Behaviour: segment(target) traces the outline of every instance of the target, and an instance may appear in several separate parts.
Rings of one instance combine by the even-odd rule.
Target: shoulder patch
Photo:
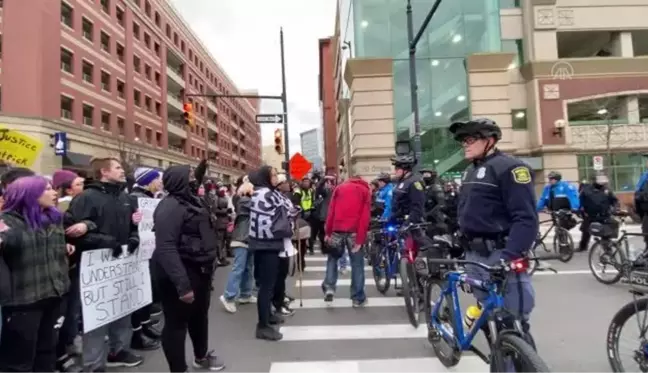
[[[423,186],[422,186],[421,182],[417,181],[415,183],[414,181],[414,186],[417,190],[421,191],[423,190]]]
[[[520,166],[515,168],[510,172],[512,172],[514,181],[519,184],[527,184],[531,182],[531,175],[529,169],[525,166]]]

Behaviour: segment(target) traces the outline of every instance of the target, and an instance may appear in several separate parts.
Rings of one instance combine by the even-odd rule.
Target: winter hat
[[[140,186],[145,187],[157,179],[161,176],[160,172],[152,168],[140,167],[134,172],[134,176],[136,184]]]
[[[278,182],[277,185],[281,184],[288,181],[285,174],[278,174],[277,177]]]
[[[62,188],[64,184],[69,184],[71,183],[80,176],[72,171],[62,169],[54,172],[52,178],[52,185],[54,189],[58,189]]]

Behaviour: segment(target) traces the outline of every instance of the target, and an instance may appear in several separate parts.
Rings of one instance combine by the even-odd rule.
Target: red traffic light
[[[274,135],[275,151],[280,154],[283,152],[283,137],[282,132],[280,129],[276,129],[278,130],[275,130]]]
[[[184,103],[183,107],[183,111],[186,112],[192,112],[193,107],[191,103]]]

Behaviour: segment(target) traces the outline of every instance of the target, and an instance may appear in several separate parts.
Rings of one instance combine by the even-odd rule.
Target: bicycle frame
[[[383,244],[379,253],[379,257],[383,257],[386,258],[386,266],[384,269],[386,278],[395,278],[398,273],[398,264],[400,260],[400,252],[394,247],[395,243],[392,241],[388,241],[384,244]],[[390,238],[393,234],[391,230],[385,230],[380,233],[386,238]],[[379,262],[373,265],[374,270],[379,270],[378,266]]]

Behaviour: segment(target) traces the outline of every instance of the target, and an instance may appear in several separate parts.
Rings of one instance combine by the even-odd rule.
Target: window
[[[146,1],[145,4],[145,12],[148,17],[151,17],[151,5],[149,1]]]
[[[87,104],[83,104],[83,124],[90,127],[93,127],[93,125],[94,107],[92,106]]]
[[[82,18],[82,30],[83,36],[86,40],[91,41],[93,41],[94,33],[94,27],[93,23],[85,18]]]
[[[163,146],[162,145],[162,133],[160,132],[156,132],[156,145],[159,147]]]
[[[125,136],[125,119],[121,117],[119,117],[118,116],[117,121],[118,132],[120,136]]]
[[[102,130],[110,132],[111,130],[111,114],[107,112],[103,111],[101,113],[101,118]]]
[[[155,54],[159,57],[161,56],[161,52],[160,45],[158,42],[155,42],[154,45],[154,50]]]
[[[141,92],[137,90],[134,90],[134,102],[136,106],[141,107]]]
[[[170,25],[167,24],[165,28],[165,32],[168,39],[169,38],[170,40],[171,36],[171,30]]]
[[[173,41],[176,46],[177,46],[178,42],[178,37],[177,33],[174,32],[173,35]]]
[[[65,96],[61,95],[61,101],[60,105],[61,109],[61,118],[67,119],[69,120],[73,120],[73,107],[74,101],[72,98]]]
[[[135,141],[139,141],[141,136],[141,125],[139,124],[135,124],[134,127]]]
[[[516,109],[511,111],[512,119],[512,129],[517,130],[525,130],[528,128],[527,125],[527,114],[526,109]]]
[[[101,30],[100,39],[101,45],[101,49],[105,52],[110,53],[110,36],[106,33],[102,31]]]
[[[146,143],[151,144],[152,144],[153,138],[153,134],[152,129],[146,127],[145,134]]]
[[[111,76],[108,72],[102,71],[101,72],[101,82],[102,90],[109,92],[111,91]]]
[[[133,58],[133,62],[134,70],[138,73],[142,72],[141,71],[141,61],[139,57],[134,55]]]
[[[593,168],[593,156],[603,156],[604,160],[604,171],[609,179],[609,187],[614,191],[622,192],[633,191],[637,182],[644,171],[645,161],[640,153],[617,153],[606,156],[602,152],[594,154],[578,154],[578,166],[579,180],[588,179],[597,173]]]
[[[86,61],[83,61],[82,66],[82,78],[85,82],[89,83],[93,83],[93,80],[94,66],[90,63]]]
[[[63,2],[61,2],[61,22],[65,25],[71,28],[73,28],[73,16],[74,12],[72,7],[70,7],[67,3]]]
[[[118,23],[123,29],[125,26],[125,19],[124,10],[118,7],[116,7],[116,17],[118,21]]]
[[[155,81],[157,86],[160,87],[161,85],[161,77],[160,73],[156,71],[154,75],[155,76],[154,79]]]
[[[133,22],[133,34],[135,38],[135,39],[140,40],[140,27],[138,23]]]
[[[117,80],[117,87],[118,97],[122,99],[125,99],[125,84],[123,81],[119,80]]]
[[[149,34],[145,32],[144,33],[144,42],[147,48],[151,49],[151,38]]]
[[[73,62],[74,56],[72,52],[64,48],[61,48],[61,70],[68,73],[73,74]]]
[[[124,46],[119,43],[117,43],[116,46],[116,51],[118,58],[120,62],[125,63],[125,50]]]
[[[152,101],[151,97],[147,96],[145,96],[145,109],[149,112],[153,111],[152,110]]]
[[[161,117],[161,103],[159,102],[155,102],[155,112],[158,117]]]
[[[523,41],[520,39],[513,40],[502,40],[502,52],[516,53],[516,56],[509,67],[509,68],[513,69],[514,68],[518,68],[524,64],[524,58]]]
[[[100,0],[101,8],[102,6],[102,11],[107,14],[110,14],[110,1],[108,0]]]
[[[150,80],[152,79],[152,70],[150,65],[146,64],[144,66],[144,73],[147,79]]]
[[[500,8],[502,9],[519,8],[520,6],[520,0],[499,0],[500,2]]]
[[[160,14],[157,12],[155,12],[154,18],[156,26],[160,27],[161,21]]]

